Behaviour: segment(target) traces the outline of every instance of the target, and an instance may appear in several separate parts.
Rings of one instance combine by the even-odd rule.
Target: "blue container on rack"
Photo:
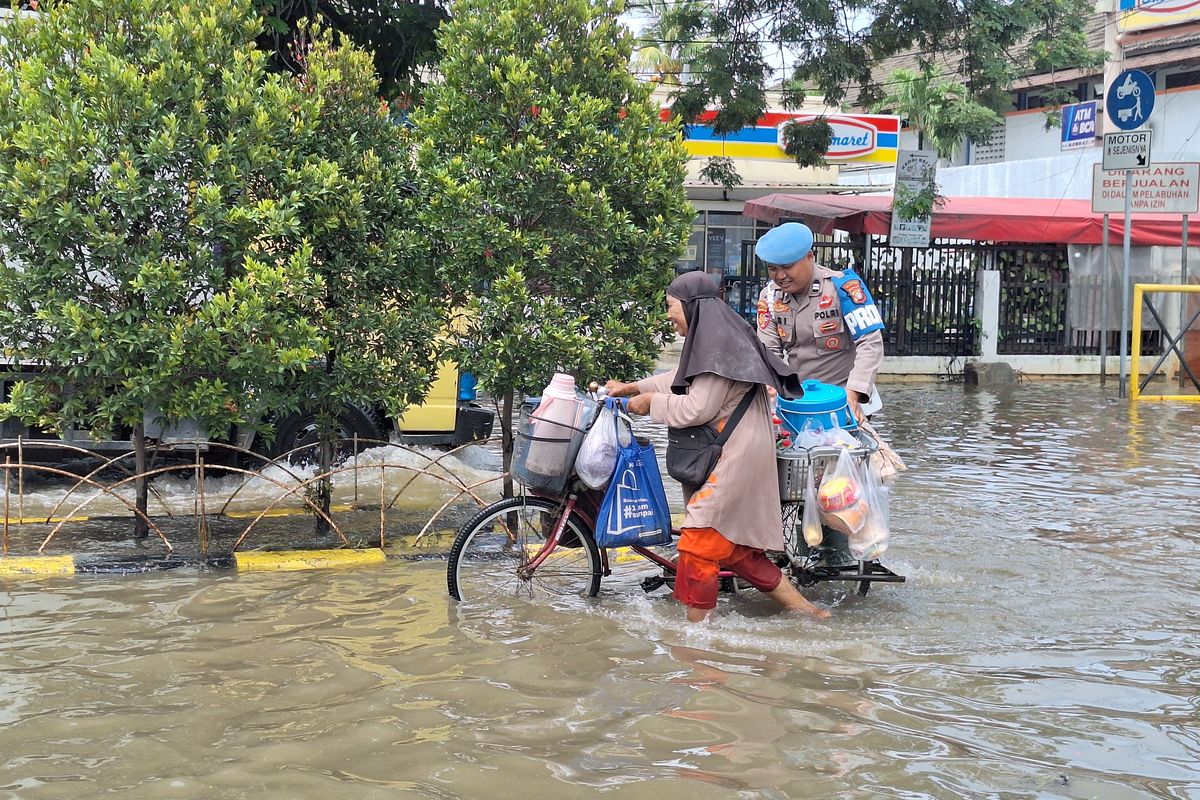
[[[781,397],[777,398],[776,415],[783,422],[783,426],[794,436],[798,436],[806,422],[812,421],[825,429],[836,427],[851,430],[858,428],[857,423],[848,408],[846,390],[836,385],[826,384],[814,379],[802,381],[803,397],[791,400]]]

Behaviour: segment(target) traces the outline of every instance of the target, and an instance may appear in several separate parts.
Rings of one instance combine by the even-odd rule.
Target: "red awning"
[[[1102,244],[1103,215],[1091,212],[1090,200],[1028,198],[949,197],[933,216],[931,231],[933,238],[999,242],[1076,244]],[[804,220],[816,233],[829,234],[836,230],[852,233],[889,234],[892,195],[786,194],[777,193],[747,201],[742,214],[776,225],[782,217]],[[1135,246],[1180,246],[1182,242],[1182,217],[1176,214],[1133,214],[1130,241]],[[1109,244],[1119,246],[1123,243],[1123,214],[1110,214]],[[1189,226],[1189,245],[1200,246],[1200,224]]]

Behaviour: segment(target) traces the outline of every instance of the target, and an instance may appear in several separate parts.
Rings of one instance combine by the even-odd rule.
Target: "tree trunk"
[[[317,483],[315,491],[317,504],[324,516],[317,515],[315,533],[321,537],[328,536],[331,532],[331,527],[327,519],[331,513],[332,479],[328,474],[332,468],[334,452],[333,427],[325,424],[322,417],[318,417],[320,428],[319,461],[318,468],[320,473],[323,477]]]
[[[513,417],[513,393],[508,393],[503,397],[500,417],[502,437],[502,465],[504,473],[503,490],[503,496],[506,498],[514,496],[514,484],[511,474],[514,446]]]
[[[134,526],[135,541],[147,538],[149,531],[147,520],[148,504],[148,482],[145,476],[147,469],[145,429],[142,423],[135,426],[132,434],[135,457],[135,471],[136,475],[135,486],[136,498],[135,502],[136,508],[140,514],[135,515]]]
[[[336,414],[318,412],[317,417],[318,433],[320,442],[318,450],[319,454],[318,473],[324,476],[318,481],[316,489],[316,503],[325,516],[318,515],[316,522],[316,534],[320,537],[328,536],[331,532],[331,527],[327,519],[330,515],[332,491],[332,479],[328,476],[333,464],[337,423]],[[331,349],[326,352],[325,367],[326,376],[332,379],[337,353]],[[327,293],[327,303],[331,301]]]

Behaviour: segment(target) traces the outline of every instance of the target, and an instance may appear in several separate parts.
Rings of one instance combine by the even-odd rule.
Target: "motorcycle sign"
[[[1133,130],[1146,124],[1154,107],[1155,97],[1154,81],[1142,70],[1130,69],[1120,73],[1110,85],[1106,96],[1105,109],[1107,115],[1114,126],[1121,130]]]

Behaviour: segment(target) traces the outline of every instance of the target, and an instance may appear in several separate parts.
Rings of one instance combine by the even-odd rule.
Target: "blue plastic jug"
[[[814,379],[802,381],[803,397],[791,400],[781,397],[777,399],[776,414],[788,431],[797,437],[807,421],[812,421],[826,429],[838,427],[849,430],[857,429],[857,422],[849,411],[846,390],[836,385],[826,384]]]

